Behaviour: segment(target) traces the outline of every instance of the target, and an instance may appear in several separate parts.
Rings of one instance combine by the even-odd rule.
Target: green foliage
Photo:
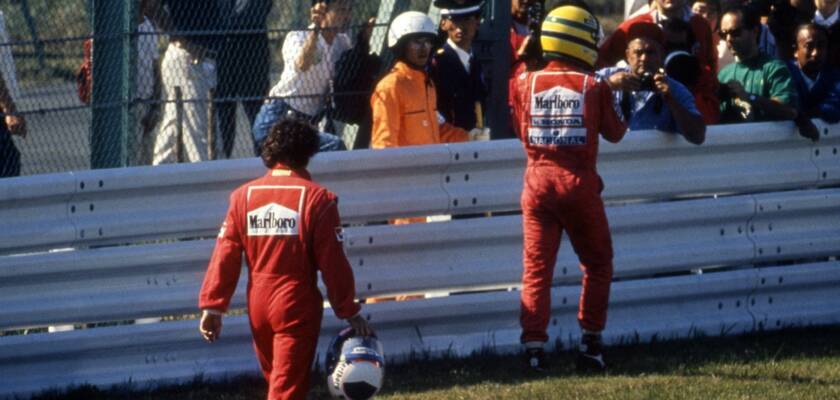
[[[840,327],[829,327],[754,334],[733,338],[715,338],[699,335],[693,339],[627,345],[608,348],[606,356],[611,368],[607,376],[582,376],[574,373],[572,352],[561,352],[550,355],[552,368],[548,374],[537,375],[526,370],[520,355],[495,355],[485,351],[464,360],[450,356],[432,360],[420,353],[411,363],[388,366],[386,384],[378,399],[603,399],[833,399],[840,398],[840,348],[836,345]],[[42,400],[94,399],[201,399],[216,400],[263,399],[266,388],[264,381],[257,377],[244,377],[223,382],[209,383],[199,377],[190,384],[138,391],[127,384],[106,392],[87,386],[68,393],[49,392],[34,398]],[[309,398],[327,398],[323,375],[313,376],[314,389]]]

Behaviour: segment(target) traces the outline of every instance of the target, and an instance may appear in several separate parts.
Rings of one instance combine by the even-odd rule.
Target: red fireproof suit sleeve
[[[230,205],[220,232],[204,279],[199,298],[199,309],[211,309],[226,312],[233,294],[237,285],[242,267],[242,257],[243,247],[240,221],[244,221],[239,215],[236,199],[240,192],[236,190],[230,197]]]
[[[341,240],[342,234],[336,196],[324,191],[325,200],[316,202],[325,205],[314,213],[313,246],[315,260],[327,290],[327,297],[336,314],[339,318],[346,319],[352,317],[360,311],[360,305],[354,302],[355,292],[355,285],[353,273],[344,253]]]
[[[621,117],[619,113],[615,108],[615,104],[613,100],[612,92],[607,83],[603,81],[599,81],[596,85],[596,91],[600,92],[598,94],[600,103],[600,116],[597,120],[601,122],[600,131],[601,135],[609,142],[616,143],[622,139],[627,130],[627,126]]]

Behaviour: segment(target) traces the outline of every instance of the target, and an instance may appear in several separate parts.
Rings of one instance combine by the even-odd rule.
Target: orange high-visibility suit
[[[371,97],[371,105],[373,112],[373,121],[370,148],[377,149],[419,145],[437,144],[445,142],[460,142],[468,140],[468,133],[464,130],[444,121],[437,111],[436,91],[433,82],[425,71],[414,68],[399,60],[390,72],[379,81]],[[391,222],[395,224],[426,222],[426,217],[397,218]]]
[[[336,196],[313,182],[306,170],[290,170],[280,164],[265,175],[238,188],[230,195],[230,206],[223,224],[200,292],[199,308],[226,312],[240,275],[242,256],[244,251],[248,267],[248,281],[247,304],[254,345],[262,371],[269,384],[269,399],[304,399],[309,388],[309,377],[319,335],[323,309],[323,298],[317,286],[317,272],[320,271],[327,289],[327,296],[337,317],[347,319],[357,314],[361,307],[354,302],[355,293],[353,273],[343,251]]]
[[[600,131],[608,141],[618,142],[623,136],[627,127],[615,112],[610,88],[591,73],[576,69],[558,60],[551,60],[543,70],[519,74],[512,86],[513,123],[517,134],[523,142],[528,159],[521,199],[524,241],[521,307],[522,342],[546,342],[548,338],[546,331],[550,315],[550,289],[562,232],[566,231],[581,263],[583,278],[578,320],[584,330],[601,331],[605,324],[613,266],[611,237],[600,193],[604,185],[596,170],[596,161]]]
[[[371,148],[376,149],[417,145],[437,144],[445,142],[459,142],[468,140],[468,135],[466,131],[442,120],[438,117],[435,87],[427,73],[422,70],[412,68],[402,61],[398,61],[390,72],[379,81],[371,97],[371,104],[373,115],[373,121],[371,137]]]

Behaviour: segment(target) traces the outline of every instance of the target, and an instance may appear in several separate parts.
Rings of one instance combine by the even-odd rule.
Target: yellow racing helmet
[[[555,8],[547,15],[541,26],[540,40],[544,56],[548,59],[554,58],[569,59],[590,67],[594,67],[598,54],[598,45],[601,33],[601,27],[596,17],[591,13],[583,8],[571,5],[566,5]]]

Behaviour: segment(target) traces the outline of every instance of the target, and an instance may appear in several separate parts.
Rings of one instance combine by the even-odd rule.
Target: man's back
[[[615,112],[609,87],[594,74],[570,67],[559,61],[551,61],[544,70],[520,74],[513,85],[514,127],[520,139],[524,143],[530,163],[547,162],[568,169],[595,169],[599,138],[599,133],[603,133],[609,141],[619,141],[627,127]]]

